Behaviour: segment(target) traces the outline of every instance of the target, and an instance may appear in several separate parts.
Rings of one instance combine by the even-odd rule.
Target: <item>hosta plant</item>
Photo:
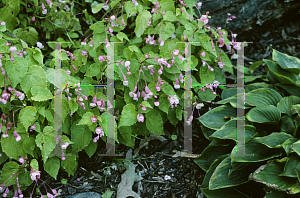
[[[247,82],[245,88],[245,126],[240,126],[245,128],[244,140],[245,144],[245,153],[251,156],[236,156],[236,150],[237,132],[236,117],[237,97],[242,96],[236,94],[236,88],[230,88],[222,92],[222,100],[215,103],[220,105],[197,119],[201,122],[202,131],[207,139],[211,141],[209,145],[195,161],[206,173],[201,189],[207,197],[259,197],[259,193],[265,192],[266,198],[277,197],[298,197],[300,193],[300,134],[300,79],[299,75],[300,69],[300,59],[289,56],[273,49],[273,61],[265,59],[252,64],[249,69],[252,70],[264,62],[268,67],[268,72],[266,76],[262,76],[261,82],[251,83]]]

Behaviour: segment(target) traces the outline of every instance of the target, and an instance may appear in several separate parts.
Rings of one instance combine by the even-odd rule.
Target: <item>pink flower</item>
[[[35,181],[36,181],[38,177],[39,180],[40,176],[41,171],[37,171],[33,169],[32,168],[30,175],[32,180]]]
[[[155,106],[159,106],[159,101],[157,101],[155,102],[154,103]]]
[[[179,51],[180,50],[176,49],[173,51],[173,55],[178,55]]]
[[[205,26],[207,24],[209,20],[207,16],[208,15],[202,15],[200,19],[200,22],[201,20],[204,24]]]
[[[104,56],[99,56],[99,58],[98,58],[100,62],[103,62],[105,60]]]
[[[124,17],[123,19],[122,17],[121,24],[125,27]]]
[[[30,132],[36,129],[36,125],[35,124],[30,127]]]
[[[93,139],[93,142],[97,142],[99,139],[99,135],[97,136]]]
[[[23,166],[25,162],[25,158],[21,157],[20,156],[19,161]]]
[[[178,58],[183,61],[184,61],[185,58],[184,58],[179,55],[178,54]]]
[[[219,68],[224,68],[222,67],[226,64],[223,62],[218,62]]]
[[[138,122],[144,122],[144,116],[142,114],[138,114],[137,117]]]
[[[176,78],[176,84],[174,86],[175,89],[179,89],[180,87],[180,86],[178,82],[178,78]]]
[[[68,144],[70,143],[66,142],[65,143],[61,145],[62,150],[63,149],[65,149],[70,145]]]
[[[3,21],[2,20],[1,25],[5,25],[5,22]]]
[[[146,107],[144,105],[142,108],[143,111],[146,111]]]
[[[161,86],[160,85],[156,85],[155,87],[157,91],[158,91],[162,90],[160,88]]]
[[[14,138],[15,136],[17,143],[20,139],[21,141],[21,137],[16,131],[15,129],[14,134]]]
[[[104,136],[104,132],[102,128],[101,127],[97,127],[95,131],[96,133],[96,134],[100,135],[100,137]]]
[[[92,121],[93,122],[97,122],[97,118],[93,117],[90,117]]]
[[[201,56],[204,57],[205,57],[206,53],[205,55],[205,52],[201,52]]]

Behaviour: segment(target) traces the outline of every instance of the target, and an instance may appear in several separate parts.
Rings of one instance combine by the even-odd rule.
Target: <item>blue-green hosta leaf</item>
[[[232,162],[258,162],[268,160],[281,155],[282,154],[282,150],[278,148],[272,149],[271,149],[264,145],[260,143],[255,139],[257,138],[254,138],[245,143],[245,153],[247,154],[251,154],[250,156],[246,155],[237,155],[236,148],[236,146],[232,149],[231,154]]]
[[[265,145],[270,148],[281,148],[283,143],[288,139],[291,138],[291,135],[283,132],[274,132],[269,135],[262,137],[257,137],[256,140],[258,142]]]
[[[273,50],[272,58],[277,62],[278,62],[282,69],[286,69],[284,70],[290,71],[298,75],[299,74],[300,66],[300,60],[298,58],[290,56],[286,54],[284,54],[274,49]]]
[[[205,196],[209,197],[213,197],[218,198],[216,197],[233,198],[250,198],[236,189],[237,188],[232,187],[221,189],[213,190],[209,190],[209,183],[210,179],[218,165],[228,156],[227,154],[219,156],[214,162],[213,160],[213,162],[209,168],[201,185],[201,189]]]
[[[226,139],[237,140],[237,130],[236,119],[232,119],[226,123],[218,130],[213,133],[210,137],[213,137],[221,139]],[[256,129],[254,126],[250,125],[243,125],[239,127],[241,127],[245,129],[244,137],[245,143],[247,142],[254,137],[257,133],[256,134]]]
[[[213,162],[219,157],[226,154],[228,156],[233,146],[228,143],[228,139],[227,141],[217,139],[213,139],[213,140],[203,151],[199,157],[198,157],[194,160],[196,164],[200,166],[203,170],[207,172]]]
[[[51,126],[47,126],[43,129],[43,133],[39,133],[36,138],[35,142],[36,142],[37,147],[39,147],[41,151],[44,163],[45,163],[48,158],[49,158],[49,154],[54,150],[55,146],[54,132],[54,128]]]
[[[163,121],[161,115],[154,109],[153,108],[150,112],[146,113],[145,119],[146,123],[146,126],[149,131],[157,135],[162,135],[164,134],[163,127]]]
[[[284,168],[283,172],[278,176],[282,176],[291,177],[297,178],[296,169],[297,166],[300,161],[300,156],[296,153],[292,153],[287,160],[287,161]]]
[[[249,176],[250,179],[255,181],[256,182],[262,183],[267,186],[271,187],[276,190],[283,191],[289,191],[289,194],[295,194],[300,192],[300,186],[299,182],[297,178],[282,177],[280,175],[284,169],[284,168],[287,158],[280,159],[282,160],[276,159],[272,160],[271,162],[261,166],[255,172]]]
[[[227,122],[222,118],[227,117],[236,116],[236,109],[227,104],[228,105],[223,105],[215,108],[210,111],[206,112],[205,114],[198,118],[197,119],[205,126],[211,129],[218,130]]]
[[[300,104],[300,98],[296,96],[289,96],[282,98],[278,104],[278,109],[282,112],[280,113],[284,113],[288,115],[288,116],[292,116],[292,110],[291,110],[293,105]]]
[[[231,165],[232,167],[231,161],[231,157],[229,156],[223,160],[216,168],[209,181],[209,189],[212,190],[221,189],[240,185],[244,183],[248,182],[248,177],[250,173],[245,172],[245,170],[241,170],[231,171]]]
[[[246,94],[245,99],[247,104],[258,107],[270,105],[277,106],[277,104],[282,98],[282,97],[278,92],[273,89],[267,88],[260,88],[262,89],[257,89],[250,92]]]
[[[246,118],[250,121],[252,122],[263,123],[271,124],[278,123],[281,117],[281,113],[279,109],[276,107],[272,105],[267,105],[269,106],[257,107],[256,107],[252,109],[246,114]]]
[[[29,106],[27,106],[21,110],[19,114],[19,118],[21,122],[25,128],[26,132],[28,128],[28,127],[32,125],[32,123],[35,119],[37,111],[35,107]]]
[[[10,80],[13,85],[13,89],[14,88],[16,87],[18,83],[20,83],[23,78],[25,79],[27,77],[23,75],[27,74],[28,66],[27,62],[24,58],[15,55],[14,57],[14,61],[8,61],[5,65],[5,70],[7,73]],[[22,89],[25,91],[23,88]],[[30,73],[30,70],[29,71]]]
[[[52,99],[53,97],[52,93],[46,88],[38,86],[35,86],[31,88],[32,97],[31,99],[35,101],[44,101]]]
[[[274,77],[274,78],[283,83],[286,83],[295,84],[296,80],[297,80],[296,75],[291,72],[281,68],[279,65],[272,61],[267,59],[263,59],[263,63],[264,61],[273,75]]]
[[[74,122],[71,128],[71,141],[74,142],[74,145],[72,145],[73,152],[77,153],[78,152],[83,150],[89,144],[92,139],[92,135],[91,131],[86,129],[85,126],[79,125],[77,125],[78,121]]]
[[[124,126],[130,126],[136,123],[137,121],[137,117],[138,113],[135,109],[135,106],[132,104],[128,104],[124,106],[122,111],[119,127]]]
[[[146,10],[145,10],[137,16],[136,21],[136,27],[134,31],[137,37],[140,37],[144,32],[148,26],[147,25],[148,22],[151,16],[150,12]]]
[[[291,83],[277,83],[276,86],[278,86],[291,94],[295,96],[296,96],[300,97],[300,86],[289,84]]]
[[[57,180],[57,177],[60,166],[60,161],[55,155],[54,157],[48,158],[44,166],[45,171],[56,180]]]
[[[298,138],[290,138],[286,140],[282,145],[282,146],[284,149],[287,155],[290,153],[295,152],[292,148],[293,147],[292,144],[298,141]],[[300,154],[300,149],[299,152]]]

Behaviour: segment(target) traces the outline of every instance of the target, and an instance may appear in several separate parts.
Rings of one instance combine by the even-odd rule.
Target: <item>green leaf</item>
[[[272,105],[267,105],[269,106],[260,107],[256,107],[251,109],[246,115],[246,117],[249,121],[254,122],[261,123],[265,123],[269,124],[276,123],[280,120],[281,116],[281,114],[280,110],[276,107]]]
[[[79,125],[84,125],[91,126],[93,123],[91,119],[91,117],[94,117],[94,114],[91,112],[86,112],[82,117],[82,118],[78,124]]]
[[[14,34],[19,38],[30,44],[32,46],[36,45],[36,44],[38,40],[38,33],[34,27],[26,27],[25,29],[19,28],[13,31]]]
[[[35,101],[44,101],[48,100],[53,99],[53,96],[51,92],[46,88],[38,86],[35,86],[31,88],[31,92],[33,97],[31,99]]]
[[[30,163],[30,165],[34,170],[39,171],[39,167],[38,162],[36,159],[32,159]]]
[[[209,185],[209,189],[212,190],[231,187],[233,186],[237,186],[242,184],[248,182],[248,175],[250,175],[245,172],[245,170],[232,171],[231,168],[232,164],[231,163],[231,157],[229,156],[223,160],[216,168],[213,174],[210,179]]]
[[[100,65],[97,63],[93,63],[95,64],[91,64],[86,73],[85,76],[92,77],[97,75],[100,71]]]
[[[168,115],[168,119],[172,125],[176,126],[176,125],[178,122],[178,120],[176,116],[176,108],[172,107],[174,108],[169,108]]]
[[[262,137],[257,137],[256,140],[258,142],[265,145],[270,148],[282,148],[282,144],[288,139],[291,138],[291,135],[283,132],[274,132],[269,135]]]
[[[93,156],[97,149],[97,143],[96,143],[91,140],[88,146],[84,148],[85,151],[88,155],[90,159],[92,156]]]
[[[280,113],[284,113],[291,117],[292,115],[292,110],[291,110],[293,105],[300,104],[300,98],[296,96],[288,96],[283,98],[282,98],[278,104],[278,109],[282,112]]]
[[[146,114],[145,119],[146,117],[146,126],[149,131],[156,134],[157,135],[162,135],[164,134],[163,127],[163,121],[161,116],[154,108],[153,110],[147,113]]]
[[[215,78],[214,72],[209,69],[208,69],[207,65],[203,66],[200,66],[200,76],[201,84],[209,84],[207,83],[211,84]]]
[[[250,65],[249,70],[252,71],[253,71],[263,63],[263,60],[259,60],[261,61],[257,61]]]
[[[70,175],[71,175],[75,176],[74,175],[77,169],[78,164],[76,158],[77,157],[73,154],[70,155],[72,156],[67,156],[65,157],[66,159],[62,161],[61,162],[61,167],[68,173],[68,177],[70,177]]]
[[[23,148],[26,153],[29,153],[33,158],[34,156],[33,150],[34,150],[36,146],[35,145],[35,138],[31,137],[29,137],[25,139],[23,143]]]
[[[292,178],[284,177],[280,176],[280,175],[284,169],[285,164],[287,159],[283,158],[282,160],[276,159],[272,160],[271,162],[261,166],[249,177],[256,182],[261,183],[262,183],[267,186],[271,187],[276,190],[283,191],[288,191],[292,194],[295,194],[300,192],[300,187],[299,182],[297,178]]]
[[[225,143],[224,140],[213,139],[213,140],[203,151],[199,157],[198,157],[194,160],[196,164],[200,166],[203,170],[207,172],[212,163],[219,157],[225,154],[227,154],[228,155],[232,149],[233,145],[232,147],[228,142],[227,144],[228,140]]]
[[[174,34],[175,30],[175,26],[171,23],[170,22],[166,22],[166,23],[162,25],[161,36],[162,41],[165,41]]]
[[[97,13],[103,8],[104,4],[105,3],[100,3],[99,5],[97,1],[94,1],[91,5],[92,13],[95,14]]]
[[[254,90],[246,94],[245,99],[247,104],[258,107],[270,105],[277,106],[277,104],[282,98],[282,97],[278,92],[273,89],[265,88],[262,88]]]
[[[43,65],[43,55],[40,49],[36,47],[33,49],[33,58],[41,65]]]
[[[23,76],[27,73],[28,67],[27,61],[23,58],[19,56],[14,56],[14,61],[8,61],[5,65],[5,70],[7,73],[10,80],[13,85],[13,88],[15,88],[20,81],[24,78],[27,78]],[[24,88],[23,90],[25,91]]]
[[[83,150],[90,142],[92,138],[92,134],[91,131],[85,129],[87,128],[83,127],[85,126],[77,125],[78,121],[77,121],[75,122],[74,122],[71,128],[71,141],[75,143],[74,144],[72,147],[73,151],[73,153],[76,153]],[[89,113],[91,112],[86,112]]]
[[[142,105],[147,108],[146,109],[145,111],[143,110],[142,110],[141,106],[139,109],[138,107],[138,112],[139,114],[146,113],[147,113],[153,109],[153,108],[149,103],[148,101],[144,101],[143,100]]]
[[[165,81],[163,85],[162,84],[161,89],[165,94],[173,96],[176,95],[176,94],[173,88],[169,83]]]
[[[160,2],[160,9],[164,10],[165,12],[170,11],[174,13],[175,13],[175,9],[174,2],[173,0],[163,0],[161,1]]]
[[[280,174],[279,175],[279,176],[283,176],[297,178],[296,168],[298,164],[300,161],[300,156],[296,153],[292,153],[287,160],[287,161],[284,168],[283,172]]]
[[[104,194],[102,194],[102,197],[105,198],[111,198],[112,194],[113,195],[115,191],[106,190]]]
[[[136,27],[134,31],[136,35],[136,37],[141,37],[146,29],[147,28],[147,24],[151,16],[150,12],[146,10],[145,10],[137,16],[136,21]]]
[[[37,111],[35,107],[29,106],[28,106],[24,108],[20,111],[19,115],[19,119],[25,128],[27,132],[28,127],[32,125],[33,121],[35,120]]]
[[[159,101],[159,105],[158,108],[163,111],[163,112],[168,113],[168,110],[170,106],[170,101],[168,100],[168,96],[164,95],[161,95],[158,100]]]
[[[228,105],[223,105],[215,108],[210,111],[206,112],[205,114],[198,118],[197,119],[205,126],[211,129],[218,130],[227,122],[223,119],[226,115],[226,117],[236,116],[236,109],[227,104]]]
[[[45,171],[56,180],[57,180],[57,176],[59,171],[60,165],[60,160],[55,156],[53,157],[52,157],[48,159],[47,160],[44,166]]]
[[[119,40],[123,41],[124,37],[130,44],[130,41],[125,33],[121,32],[120,32],[116,35]]]
[[[98,21],[90,26],[90,29],[94,30],[95,35],[96,34],[99,33],[103,33],[105,30],[104,23],[102,21]]]
[[[16,184],[16,177],[19,175],[14,173],[17,173],[19,171],[19,167],[18,163],[17,163],[13,161],[9,161],[11,162],[6,162],[3,167],[1,173],[0,182],[2,185],[5,181],[5,186],[8,186]],[[16,174],[13,176],[11,175]],[[11,179],[8,178],[12,177],[11,178]]]
[[[8,135],[10,135],[6,138],[3,138],[1,135],[1,144],[3,152],[10,158],[12,158],[18,161],[19,159],[19,157],[26,157],[27,153],[24,151],[23,147],[23,143],[26,138],[28,138],[28,133],[21,132],[19,129],[19,127],[17,127],[16,131],[21,137],[21,141],[20,139],[17,143],[16,139],[13,134],[13,129],[9,129],[8,131]],[[2,129],[5,128],[3,125]]]
[[[280,52],[274,49],[273,48],[273,52],[272,57],[274,61],[278,62],[281,67],[281,68],[294,73],[297,75],[299,74],[300,66],[300,60],[298,58],[290,56],[286,54]]]
[[[47,126],[43,129],[43,133],[39,133],[37,136],[35,141],[38,148],[39,147],[41,150],[43,159],[44,163],[45,163],[52,151],[54,150],[55,146],[54,132],[54,128],[51,126]]]
[[[176,17],[172,11],[166,11],[168,12],[164,12],[167,14],[163,15],[164,20],[167,21],[175,21],[176,19]]]
[[[78,104],[75,98],[74,98],[70,100],[69,105],[71,110],[71,114],[73,114],[76,110],[77,112],[78,106]]]
[[[45,109],[45,114],[48,121],[52,123],[54,123],[54,113],[53,115],[49,109],[47,109],[46,111]]]
[[[137,13],[135,6],[132,1],[129,1],[125,2],[125,3],[124,7],[127,14],[127,18],[130,14],[131,16]],[[147,25],[148,20],[146,23]]]
[[[28,72],[25,76],[20,83],[21,86],[24,92],[25,92],[27,96],[32,87],[37,86],[37,85],[43,88],[46,88],[47,86],[47,81],[46,72],[39,66],[30,66]]]
[[[130,126],[136,123],[137,121],[137,117],[138,113],[135,109],[135,106],[132,104],[128,104],[124,106],[122,111],[119,127],[124,126]]]
[[[52,68],[48,68],[46,72],[48,81],[57,87],[57,86],[54,81],[54,75],[56,74],[57,77],[57,74],[61,72],[61,84],[66,84],[68,81],[70,85],[71,84],[77,84],[81,81],[77,79],[73,77],[72,77],[64,70],[55,70]],[[37,84],[40,85],[38,82]],[[36,85],[36,84],[34,85],[35,87]]]
[[[14,28],[19,24],[19,21],[17,17],[16,17],[18,14],[20,10],[20,0],[6,0],[6,6],[5,6],[1,9],[0,16],[1,20],[5,21],[7,29],[12,32],[13,32]]]
[[[254,138],[245,143],[245,153],[248,154],[253,154],[251,155],[237,155],[236,146],[232,149],[231,154],[232,162],[258,162],[268,160],[281,155],[282,153],[281,149],[277,148],[271,149],[266,146],[262,144],[257,141],[257,138]]]

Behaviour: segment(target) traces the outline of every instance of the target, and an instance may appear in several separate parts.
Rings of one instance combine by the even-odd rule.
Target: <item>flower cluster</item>
[[[102,128],[101,127],[97,127],[95,130],[95,133],[98,135],[94,138],[93,142],[97,142],[98,141],[100,137],[104,136],[104,132]]]
[[[62,142],[61,148],[62,150],[62,158],[60,159],[65,160],[66,159],[65,156],[65,154],[63,150],[64,150],[65,148],[66,150],[69,145],[69,143],[67,142]]]

